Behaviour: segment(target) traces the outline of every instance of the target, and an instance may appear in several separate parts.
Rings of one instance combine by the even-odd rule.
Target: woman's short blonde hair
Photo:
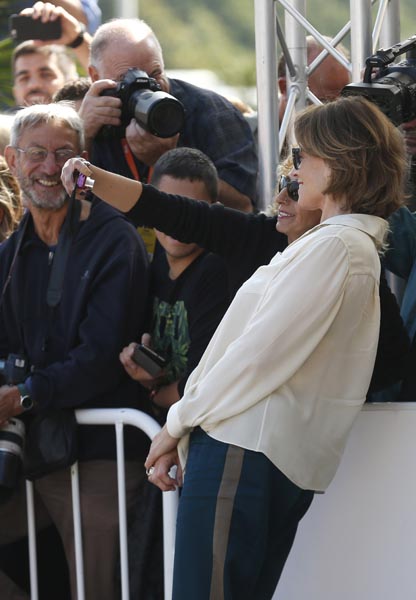
[[[386,218],[403,204],[405,196],[404,189],[407,169],[407,165],[404,141],[400,132],[374,104],[359,96],[338,98],[340,99],[323,105],[310,107],[298,115],[295,122],[295,136],[302,150],[311,155],[322,158],[331,169],[329,183],[324,192],[344,201],[343,209],[350,212],[374,215]]]

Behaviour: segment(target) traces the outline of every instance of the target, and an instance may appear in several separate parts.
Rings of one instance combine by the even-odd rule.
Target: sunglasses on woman
[[[282,175],[279,180],[279,192],[286,188],[289,198],[297,202],[299,197],[298,195],[299,185],[298,180],[292,180],[287,176]]]
[[[292,149],[292,159],[294,168],[297,170],[300,168],[301,160],[302,160],[301,155],[301,150],[299,147],[295,147],[293,148]]]

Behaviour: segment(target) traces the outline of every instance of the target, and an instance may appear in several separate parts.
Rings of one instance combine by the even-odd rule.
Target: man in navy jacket
[[[61,168],[68,157],[83,154],[84,143],[82,121],[73,109],[56,104],[31,106],[18,112],[5,155],[10,168],[19,181],[27,211],[18,230],[0,248],[0,288],[2,292],[0,311],[0,357],[23,353],[32,369],[22,384],[0,386],[0,428],[12,417],[22,417],[30,428],[30,416],[54,408],[139,407],[140,397],[137,385],[126,375],[117,355],[132,336],[141,336],[146,301],[148,268],[144,246],[135,229],[117,212],[100,201],[82,202],[81,211],[69,199],[60,181]],[[85,582],[85,592],[88,599],[112,600],[118,596],[115,573],[117,558],[118,515],[114,429],[109,427],[79,427],[79,450]],[[53,472],[35,481],[36,499],[39,510],[38,525],[54,522],[62,538],[70,570],[72,597],[76,597],[69,469]],[[125,432],[127,505],[132,504],[143,474],[142,465],[146,450],[144,439],[134,432]],[[18,488],[11,499],[0,506],[0,545],[4,545],[24,534],[25,514],[20,514],[22,491]],[[0,594],[5,600],[14,597],[13,585],[0,573]],[[59,293],[56,306],[50,307],[51,290]],[[63,273],[62,285],[57,284],[56,271]]]

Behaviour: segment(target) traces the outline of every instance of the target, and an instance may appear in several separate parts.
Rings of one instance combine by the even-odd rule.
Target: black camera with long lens
[[[385,50],[381,49],[366,59],[366,67],[362,83],[349,84],[342,89],[341,94],[345,96],[360,95],[375,103],[382,111],[396,126],[416,118],[416,34],[407,39]],[[397,56],[406,53],[406,60],[391,66]]]
[[[25,427],[23,422],[19,419],[15,418],[10,418],[6,424],[0,428],[0,501],[6,500],[15,487],[21,472],[24,446],[25,436]],[[2,384],[15,385],[19,383],[23,383],[30,373],[30,369],[26,357],[16,354],[9,354],[6,359],[0,359],[0,376]]]
[[[183,128],[185,117],[185,111],[182,103],[171,95],[163,91],[155,79],[150,77],[143,71],[133,68],[129,68],[123,80],[116,87],[104,90],[100,95],[107,96],[113,96],[121,99],[122,103],[121,114],[121,127],[107,126],[102,127],[99,135],[105,137],[124,137],[125,129],[133,117],[143,129],[160,138],[169,138],[180,132]]]

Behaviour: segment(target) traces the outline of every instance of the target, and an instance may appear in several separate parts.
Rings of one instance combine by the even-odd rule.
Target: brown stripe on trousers
[[[224,567],[228,545],[229,535],[234,504],[235,497],[240,479],[245,449],[230,445],[228,450],[226,456],[222,478],[218,493],[214,524],[213,543],[213,563],[211,581],[210,600],[224,600]]]

